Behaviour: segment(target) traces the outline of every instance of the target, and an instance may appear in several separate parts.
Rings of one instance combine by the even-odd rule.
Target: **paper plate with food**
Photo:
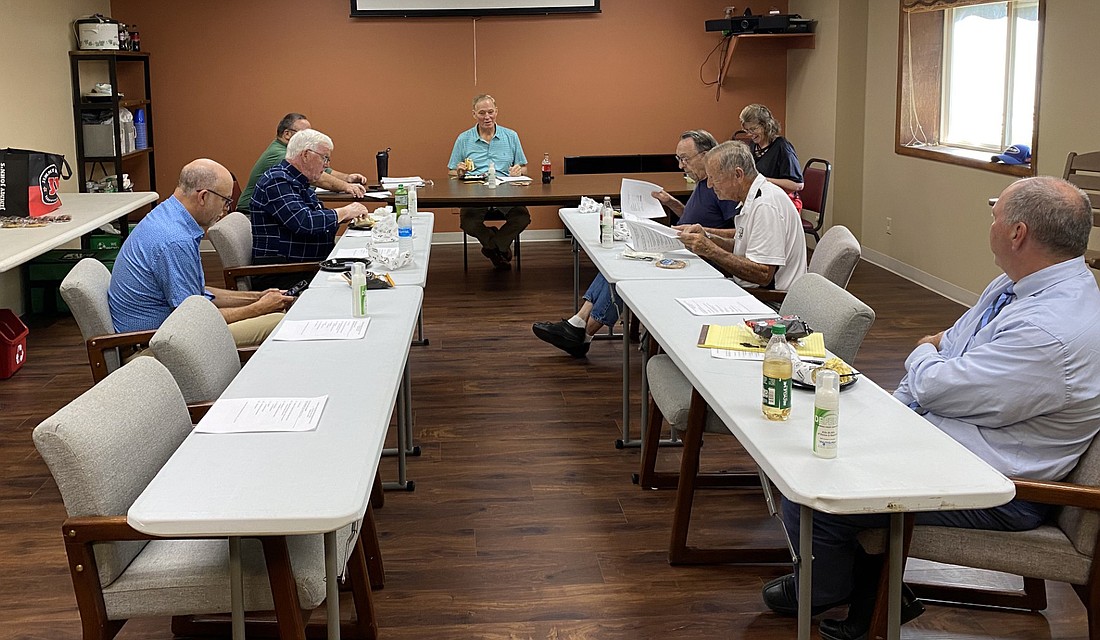
[[[792,377],[793,386],[809,389],[815,389],[816,372],[821,369],[830,369],[836,371],[840,378],[840,389],[842,390],[854,384],[858,379],[860,373],[841,359],[837,357],[832,357],[822,362],[807,362],[803,361],[793,368]]]

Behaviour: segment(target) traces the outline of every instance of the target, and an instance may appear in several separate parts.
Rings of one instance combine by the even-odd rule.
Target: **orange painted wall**
[[[702,126],[721,139],[736,129],[739,110],[750,101],[768,104],[782,121],[785,107],[786,57],[781,47],[756,42],[739,46],[718,102],[714,88],[700,81],[717,77],[718,52],[703,66],[721,36],[704,31],[704,20],[721,17],[726,0],[602,0],[600,15],[392,19],[351,19],[348,0],[269,0],[162,2],[111,0],[112,17],[140,27],[143,49],[151,53],[157,169],[161,195],[169,194],[183,164],[196,157],[212,157],[243,178],[272,137],[278,120],[288,111],[305,112],[314,126],[335,138],[333,165],[343,171],[359,171],[374,179],[374,152],[391,146],[390,174],[446,179],[446,163],[457,132],[474,125],[469,103],[474,94],[490,93],[497,97],[501,124],[517,130],[535,173],[543,152],[550,152],[557,173],[566,154],[672,153],[680,131]],[[560,227],[555,209],[535,210],[532,228]],[[456,216],[439,215],[436,231],[457,230]],[[753,5],[758,12],[786,2]]]

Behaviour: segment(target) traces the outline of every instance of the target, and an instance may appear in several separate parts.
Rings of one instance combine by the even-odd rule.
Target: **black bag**
[[[72,178],[72,171],[63,155],[27,150],[8,148],[0,150],[0,216],[40,217],[57,209],[62,205],[59,194],[60,180]]]

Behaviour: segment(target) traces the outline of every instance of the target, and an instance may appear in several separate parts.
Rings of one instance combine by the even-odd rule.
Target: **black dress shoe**
[[[556,323],[542,322],[533,324],[532,329],[536,337],[557,347],[577,358],[584,357],[589,349],[590,343],[585,341],[585,332],[583,328],[573,326],[566,319]]]
[[[796,576],[792,573],[770,581],[763,587],[762,596],[767,607],[779,615],[794,617],[798,615],[797,586]],[[811,614],[815,616],[843,604],[847,603],[847,599],[811,607]]]
[[[867,639],[874,608],[874,600],[860,605],[853,604],[849,611],[848,617],[844,620],[824,619],[819,626],[819,633],[824,640],[863,640]],[[904,624],[924,614],[925,608],[908,587],[903,585],[900,622]]]
[[[494,248],[482,247],[481,252],[493,263],[494,267],[500,270],[506,270],[511,269],[511,263],[505,259],[503,254],[498,250]]]

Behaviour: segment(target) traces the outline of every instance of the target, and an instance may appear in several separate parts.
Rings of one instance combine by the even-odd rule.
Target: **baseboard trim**
[[[875,265],[893,273],[953,301],[971,308],[977,301],[980,295],[969,291],[898,260],[869,248],[862,247],[862,258]]]

